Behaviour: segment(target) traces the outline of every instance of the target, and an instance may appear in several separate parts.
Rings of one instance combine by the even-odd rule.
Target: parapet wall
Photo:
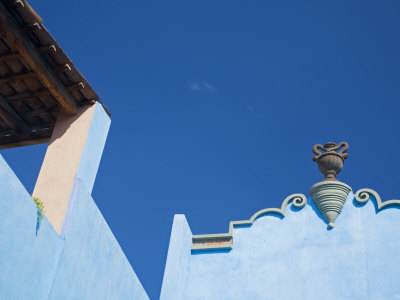
[[[235,222],[231,232],[233,242],[231,248],[223,247],[213,249],[208,244],[207,249],[194,245],[200,236],[193,236],[184,215],[175,215],[161,295],[161,300],[208,299],[228,300],[239,299],[308,299],[400,299],[400,287],[399,283],[400,269],[400,201],[389,201],[383,206],[378,195],[370,190],[364,190],[370,193],[370,200],[365,193],[357,193],[358,200],[350,193],[333,229],[327,228],[327,224],[311,199],[307,199],[307,203],[304,207],[290,203],[281,214],[266,209],[267,215],[257,214],[257,218],[243,223]]]
[[[41,222],[37,232],[37,206],[1,155],[0,158],[0,299],[55,299],[149,299],[136,275],[103,217],[100,212],[83,182],[76,177],[71,198],[72,204],[69,209],[68,224],[65,234],[65,238],[60,237],[49,223],[45,216]]]

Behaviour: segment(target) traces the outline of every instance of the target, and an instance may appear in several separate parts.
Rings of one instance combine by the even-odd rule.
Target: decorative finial
[[[345,141],[338,144],[332,143],[327,143],[323,146],[319,144],[315,145],[312,150],[315,155],[312,160],[318,163],[319,170],[324,174],[325,178],[323,181],[315,184],[310,188],[310,194],[319,211],[322,215],[328,224],[328,229],[332,229],[334,226],[334,222],[341,212],[348,195],[351,191],[351,187],[344,183],[337,180],[335,175],[339,174],[343,167],[344,160],[348,158],[348,154],[344,153],[348,150],[348,145]],[[322,153],[318,150],[326,151]]]
[[[343,167],[344,160],[348,158],[348,154],[346,153],[349,148],[347,142],[342,142],[337,144],[330,142],[324,145],[318,144],[313,147],[312,150],[315,155],[312,159],[317,162],[320,171],[324,174],[325,178],[324,181],[337,181],[336,177],[341,171]],[[326,151],[322,153],[318,150]],[[340,150],[339,153],[335,151]]]

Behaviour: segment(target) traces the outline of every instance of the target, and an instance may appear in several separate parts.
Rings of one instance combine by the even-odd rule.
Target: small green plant
[[[38,207],[43,213],[44,210],[44,205],[42,201],[38,198],[37,197],[33,197],[33,199]]]
[[[36,204],[38,209],[37,210],[37,217],[36,232],[36,236],[40,227],[41,221],[43,220],[44,206],[43,202],[38,198],[37,197],[33,197],[33,199]]]

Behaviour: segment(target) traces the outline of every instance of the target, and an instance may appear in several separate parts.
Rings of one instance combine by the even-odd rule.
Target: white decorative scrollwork
[[[299,209],[303,208],[306,204],[307,203],[307,199],[305,195],[303,194],[293,194],[289,196],[283,201],[280,209],[274,208],[270,208],[261,210],[255,213],[249,220],[243,221],[231,221],[231,224],[230,229],[234,230],[232,229],[236,225],[250,225],[258,218],[262,216],[270,213],[277,214],[281,215],[283,217],[285,216],[285,212],[288,204],[292,203],[295,208]]]
[[[307,203],[307,199],[305,195],[299,193],[297,194],[293,194],[287,197],[282,203],[281,208],[269,208],[261,210],[255,213],[249,220],[235,221],[231,221],[229,227],[229,232],[220,234],[193,235],[192,238],[193,244],[192,251],[197,250],[206,250],[223,248],[224,249],[232,247],[233,233],[234,227],[239,226],[251,226],[257,218],[268,214],[275,215],[285,216],[285,212],[288,204],[292,203],[293,207],[297,209],[303,209]],[[230,246],[227,246],[227,241],[231,241]],[[208,242],[208,244],[204,246],[204,241]],[[210,241],[213,241],[213,243],[209,245]]]
[[[294,207],[298,209],[300,209],[304,207],[307,203],[307,199],[306,199],[305,195],[301,194],[292,198],[292,202]]]
[[[364,204],[368,202],[371,197],[370,198],[371,194],[375,200],[376,200],[378,211],[390,206],[400,206],[400,200],[389,200],[382,202],[381,198],[377,192],[371,189],[364,188],[357,191],[355,195],[355,201],[360,204]]]

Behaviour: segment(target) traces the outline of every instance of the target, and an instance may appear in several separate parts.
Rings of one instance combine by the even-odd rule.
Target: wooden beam
[[[26,0],[24,5],[29,12],[35,19],[38,23],[42,24],[43,22],[42,18],[39,16],[29,4]]]
[[[8,3],[14,7],[19,8],[19,7],[23,7],[25,6],[22,0],[13,0],[15,1],[11,1]]]
[[[4,77],[0,79],[0,83],[5,83],[9,82],[14,83],[20,80],[26,79],[28,78],[32,78],[36,76],[35,72],[27,72],[29,73],[15,74],[8,76]]]
[[[8,53],[10,54],[6,54],[0,55],[0,62],[4,62],[12,60],[15,60],[20,58],[20,54],[18,53]]]
[[[53,130],[55,125],[55,122],[51,122],[53,123],[48,123],[36,125],[32,126],[31,128],[33,133],[38,133],[41,131]],[[0,131],[0,139],[3,137],[12,135],[16,135],[20,134],[19,132],[15,130],[9,129],[10,130],[6,130]]]
[[[20,114],[24,117],[29,117],[42,115],[47,114],[52,114],[53,112],[57,112],[56,109],[52,108],[52,109],[41,108],[43,109],[39,109],[26,112]]]
[[[83,82],[77,82],[79,83],[75,83],[69,86],[68,87],[69,90],[77,90],[85,88],[85,84],[84,86]]]
[[[18,94],[5,97],[4,97],[8,102],[15,101],[30,99],[33,99],[41,96],[45,96],[50,94],[51,93],[47,90],[42,90],[44,89],[37,91]]]
[[[7,9],[0,0],[0,25],[6,32],[7,38],[6,36],[7,42],[21,54],[21,56],[30,67],[36,72],[38,77],[45,86],[49,89],[51,93],[66,113],[73,114],[77,114],[77,105],[71,94],[44,59],[34,44],[25,34],[9,14]]]
[[[12,139],[0,138],[0,149],[6,149],[18,147],[33,145],[45,143],[48,143],[50,140],[50,135],[49,137],[37,136],[39,137],[32,136],[32,138],[31,139],[27,139],[19,140],[16,138]]]
[[[62,64],[64,65],[59,65],[53,68],[54,71],[57,72],[71,71],[71,66],[70,68],[69,64]]]
[[[10,115],[6,113],[7,112],[0,107],[0,117],[12,130],[10,131],[16,131],[17,129],[17,127],[14,121]]]
[[[37,30],[41,30],[41,27],[39,23],[34,23],[32,24],[24,25],[23,28],[24,31],[29,32]]]
[[[55,53],[56,51],[56,49],[55,45],[46,45],[39,47],[38,50],[40,53],[51,53],[51,52]]]
[[[4,98],[0,95],[0,107],[2,111],[1,113],[4,121],[11,127],[27,133],[32,132],[30,128],[20,116]]]

